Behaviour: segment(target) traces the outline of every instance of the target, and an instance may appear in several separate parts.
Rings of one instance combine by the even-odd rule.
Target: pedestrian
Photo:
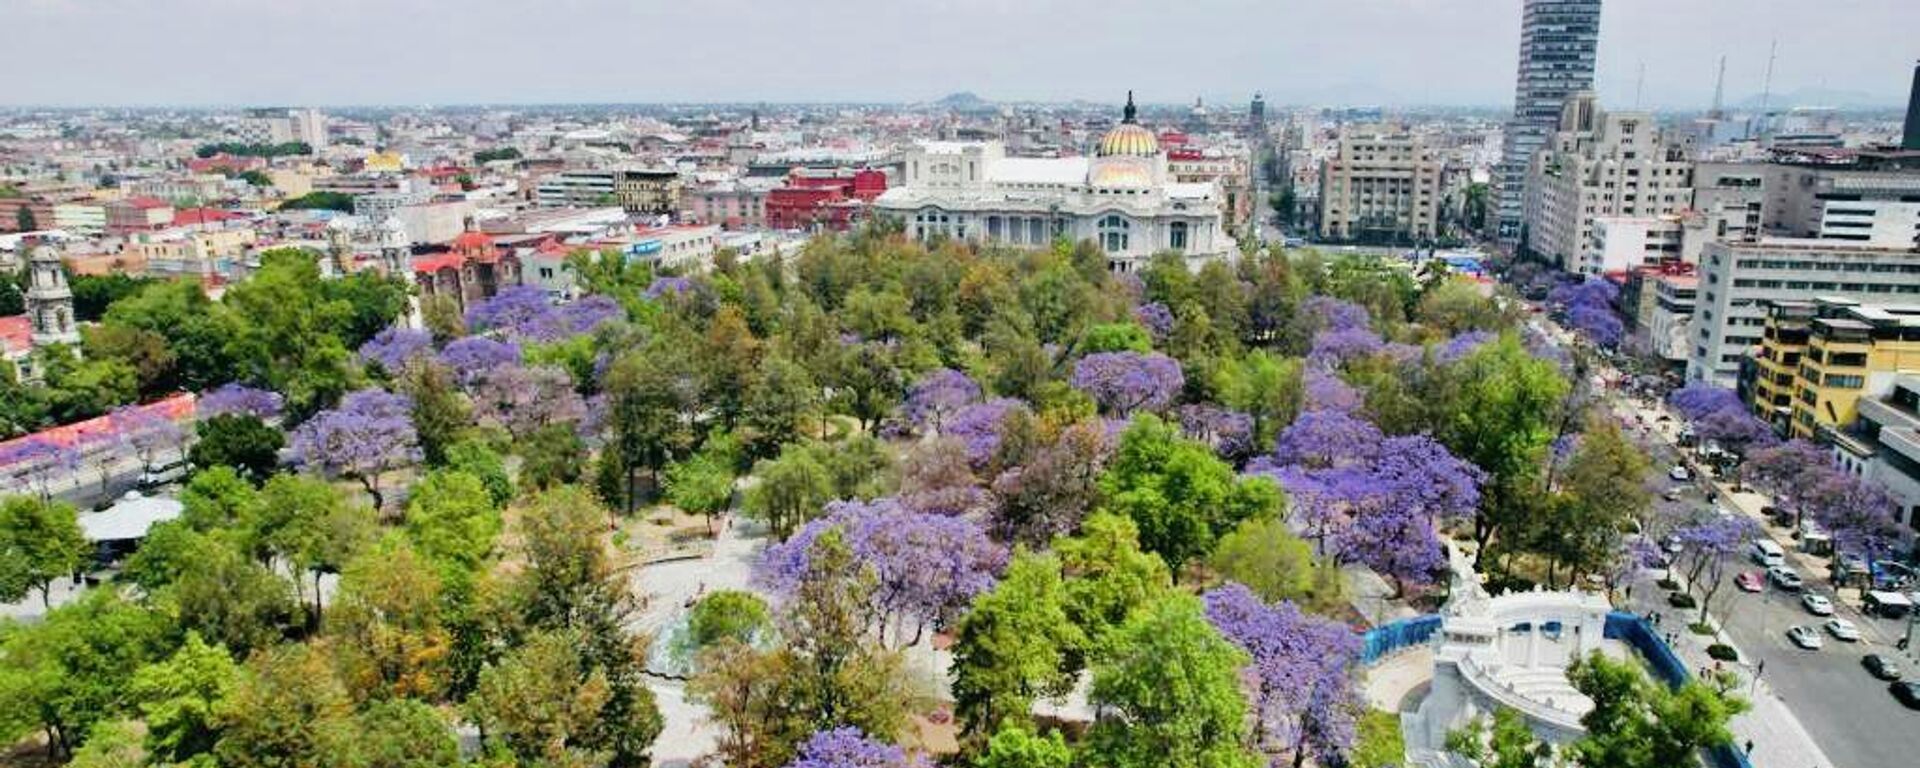
[[[1746,754],[1750,756],[1752,754],[1754,747],[1754,743],[1751,739],[1747,739],[1744,745]]]

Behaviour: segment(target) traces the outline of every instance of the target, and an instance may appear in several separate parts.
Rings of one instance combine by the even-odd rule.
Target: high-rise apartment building
[[[1441,195],[1440,180],[1443,164],[1420,136],[1379,126],[1343,127],[1336,156],[1322,163],[1319,226],[1320,237],[1328,240],[1391,243],[1418,243],[1436,238]]]
[[[1920,150],[1920,63],[1916,63],[1905,120],[1902,147],[1908,150]]]
[[[1901,374],[1920,370],[1920,304],[1864,304],[1848,299],[1821,298],[1810,302],[1788,302],[1770,306],[1762,344],[1756,352],[1753,382],[1743,388],[1755,412],[1792,438],[1812,439],[1823,430],[1852,426],[1863,398],[1887,394]]]
[[[1518,243],[1523,223],[1527,174],[1534,154],[1545,146],[1559,124],[1564,101],[1575,92],[1592,90],[1602,0],[1524,0],[1513,117],[1506,127],[1502,162],[1499,169],[1496,217],[1502,242]]]
[[[1683,148],[1664,140],[1652,115],[1644,112],[1602,112],[1592,92],[1581,92],[1564,101],[1561,120],[1549,144],[1531,159],[1524,206],[1525,244],[1528,249],[1566,270],[1591,274],[1640,264],[1605,264],[1605,255],[1593,251],[1596,219],[1638,219],[1647,225],[1643,229],[1672,235],[1671,258],[1655,255],[1655,261],[1676,261],[1680,258],[1678,222],[1663,223],[1659,220],[1688,209],[1692,203],[1691,165]],[[1626,228],[1615,226],[1618,235]]]

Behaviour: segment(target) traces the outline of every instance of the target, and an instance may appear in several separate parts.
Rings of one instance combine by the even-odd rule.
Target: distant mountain
[[[1769,109],[1789,109],[1799,106],[1814,106],[1844,109],[1879,108],[1902,106],[1902,98],[1873,94],[1861,91],[1824,88],[1802,88],[1796,90],[1774,94],[1765,100]],[[1729,105],[1735,108],[1746,109],[1758,109],[1762,104],[1762,95],[1754,94]]]
[[[969,111],[987,109],[993,107],[992,103],[971,92],[959,92],[947,96],[937,101],[936,105],[948,108],[957,111]]]

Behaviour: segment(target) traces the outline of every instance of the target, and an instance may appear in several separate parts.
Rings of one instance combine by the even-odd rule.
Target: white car
[[[1849,642],[1858,642],[1861,636],[1858,628],[1850,620],[1839,618],[1833,618],[1824,623],[1824,628],[1837,639]]]
[[[1809,592],[1802,595],[1801,602],[1804,608],[1810,613],[1817,616],[1831,616],[1834,611],[1833,603],[1826,596]]]
[[[1691,476],[1689,472],[1684,466],[1679,465],[1675,465],[1668,470],[1668,475],[1673,481],[1684,482],[1690,480]]]
[[[1808,626],[1801,625],[1792,627],[1786,631],[1787,638],[1796,645],[1806,650],[1817,650],[1823,646],[1823,642],[1818,633]]]

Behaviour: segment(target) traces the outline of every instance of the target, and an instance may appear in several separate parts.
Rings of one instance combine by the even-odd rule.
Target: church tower
[[[25,295],[25,303],[31,326],[31,339],[34,346],[54,344],[78,344],[80,340],[73,314],[73,297],[64,274],[60,252],[51,246],[41,246],[32,252],[29,267],[31,271],[28,291]]]
[[[390,217],[380,224],[377,234],[377,243],[382,266],[388,276],[411,282],[413,278],[413,268],[411,256],[412,244],[404,225],[396,218]]]

